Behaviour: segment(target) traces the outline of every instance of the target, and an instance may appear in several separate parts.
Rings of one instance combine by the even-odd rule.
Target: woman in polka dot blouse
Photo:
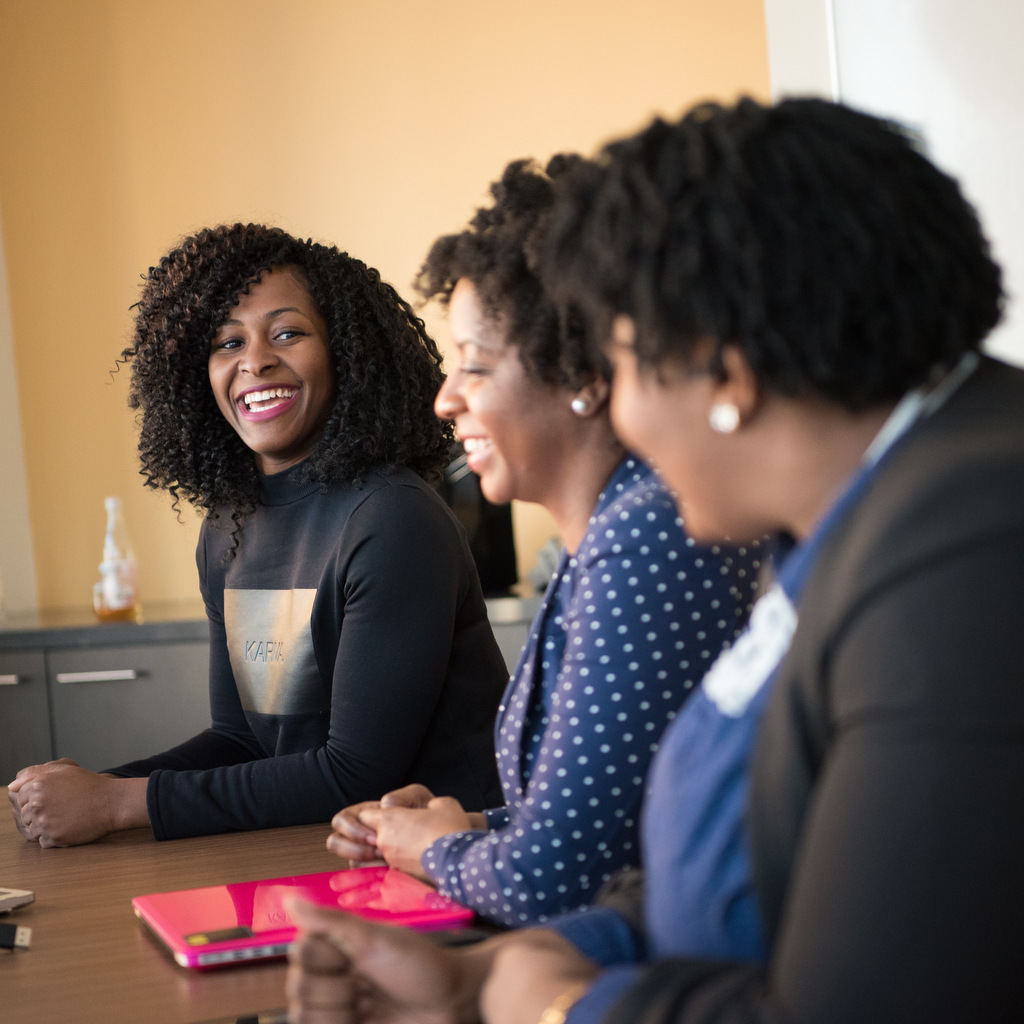
[[[625,452],[614,437],[608,412],[607,367],[593,363],[576,328],[560,329],[558,314],[526,262],[530,233],[551,200],[551,180],[579,158],[556,158],[545,173],[524,160],[511,164],[493,188],[494,206],[479,211],[467,231],[437,240],[420,274],[420,291],[446,303],[458,361],[435,401],[439,416],[452,420],[485,496],[492,502],[535,501],[552,512],[565,546],[499,710],[495,746],[505,806],[477,814],[466,813],[458,802],[414,785],[338,813],[328,846],[353,861],[379,858],[432,882],[443,892],[495,923],[517,927],[589,904],[600,885],[621,867],[637,863],[638,820],[646,771],[666,724],[747,618],[758,578],[757,550],[701,547],[686,536],[671,495],[648,467]]]

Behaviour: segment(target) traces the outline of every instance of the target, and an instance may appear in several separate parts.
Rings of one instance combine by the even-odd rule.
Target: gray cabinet
[[[512,597],[504,598],[493,598],[486,601],[488,617],[494,635],[505,661],[509,673],[515,670],[523,647],[527,638],[531,622],[541,602],[541,596],[532,596],[527,598]]]
[[[149,621],[98,624],[89,609],[34,613],[9,617],[0,623],[0,785],[7,784],[21,767],[66,756],[95,771],[163,751],[209,725],[208,672],[208,628],[202,606],[194,604],[147,608]]]
[[[50,647],[33,650],[0,650],[0,786],[10,781],[21,767],[67,756],[95,771],[163,751],[209,726],[208,671],[208,641],[200,640],[83,647]]]
[[[204,641],[101,646],[75,650],[52,650],[47,657],[55,757],[69,757],[90,770],[100,770],[157,753],[193,736],[210,724],[208,689],[208,643]]]
[[[53,758],[46,673],[45,656],[42,650],[17,650],[0,650],[0,785],[5,785],[12,780],[19,769],[28,765],[44,762]]]

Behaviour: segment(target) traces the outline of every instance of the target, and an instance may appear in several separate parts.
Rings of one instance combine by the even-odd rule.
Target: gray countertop
[[[202,601],[177,603],[165,602],[143,603],[136,621],[100,622],[89,607],[48,610],[28,613],[10,613],[0,616],[0,650],[48,647],[88,647],[109,644],[131,644],[187,640],[207,640],[209,635],[205,611]]]
[[[208,626],[202,601],[176,603],[166,602],[143,603],[136,622],[99,622],[90,608],[86,607],[0,615],[0,651],[29,648],[58,647],[91,647],[112,644],[138,644],[208,639]],[[540,596],[524,597],[504,597],[487,600],[488,616],[493,626],[530,623],[540,601]]]

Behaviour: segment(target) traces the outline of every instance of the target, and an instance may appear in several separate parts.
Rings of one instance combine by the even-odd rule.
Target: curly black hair
[[[204,229],[186,238],[147,272],[136,311],[133,340],[121,356],[131,367],[129,406],[139,411],[141,471],[148,487],[168,489],[177,509],[182,498],[216,520],[219,508],[229,507],[236,533],[245,515],[256,507],[260,482],[251,453],[219,411],[208,378],[210,341],[233,305],[271,269],[288,267],[303,281],[326,324],[337,384],[337,398],[320,438],[303,469],[313,482],[358,481],[372,468],[408,467],[432,483],[440,479],[453,442],[452,426],[434,416],[433,401],[443,381],[440,351],[409,304],[369,266],[335,247],[297,238],[276,227],[241,223]]]
[[[637,325],[637,354],[642,365],[655,366],[669,355],[689,360],[698,341],[711,338],[718,346],[710,369],[721,373],[721,345],[736,343],[765,387],[790,397],[813,396],[855,411],[890,402],[926,379],[933,367],[953,365],[965,351],[976,350],[1001,317],[1004,300],[1000,274],[975,214],[954,180],[936,168],[921,152],[920,140],[900,125],[824,100],[798,97],[768,107],[746,97],[732,106],[702,103],[672,125],[658,118],[637,135],[606,145],[598,160],[556,183],[559,196],[543,246],[543,266],[559,298],[583,305],[595,338],[606,339],[615,313],[632,315]]]
[[[557,307],[533,265],[534,240],[552,206],[554,181],[587,161],[575,154],[558,154],[543,168],[530,158],[512,161],[489,189],[493,204],[478,209],[465,230],[435,240],[417,277],[416,288],[426,301],[434,297],[446,307],[459,278],[473,281],[487,316],[504,323],[509,341],[516,346],[520,360],[529,374],[548,385],[577,388],[596,376],[608,376],[607,362],[597,347],[586,344],[583,319],[570,307]]]

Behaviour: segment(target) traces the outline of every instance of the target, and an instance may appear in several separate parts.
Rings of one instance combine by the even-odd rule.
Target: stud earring
[[[571,408],[574,413],[581,416],[587,413],[589,406],[586,400],[581,398],[574,398],[570,404]]]
[[[740,424],[740,414],[738,408],[730,403],[720,403],[713,406],[710,410],[708,420],[710,428],[716,433],[727,434],[735,432]]]

